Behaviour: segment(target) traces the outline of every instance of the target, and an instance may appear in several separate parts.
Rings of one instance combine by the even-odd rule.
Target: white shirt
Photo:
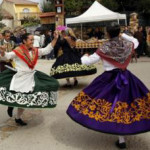
[[[34,35],[34,40],[33,47],[35,47],[39,48],[40,46],[41,39],[40,36]]]
[[[96,63],[101,60],[102,60],[104,69],[105,71],[109,71],[118,68],[107,61],[103,59],[101,59],[101,57],[96,53],[95,53],[89,56],[83,56],[81,59],[82,64],[90,65]],[[133,42],[134,46],[134,50],[135,49],[138,47],[139,43],[137,39],[133,37],[126,35],[128,34],[123,33],[121,37],[125,40],[132,42]]]
[[[40,47],[43,47],[44,46],[45,36],[46,35],[40,35]]]
[[[15,68],[17,71],[17,73],[13,76],[10,86],[10,90],[18,92],[22,92],[27,93],[31,91],[31,93],[34,89],[35,83],[34,79],[34,75],[36,71],[33,69],[29,68],[27,64],[21,59],[12,51],[13,52],[5,52],[5,56],[1,58],[8,60],[6,59],[13,59],[13,60],[15,64]],[[39,48],[38,50],[38,54],[40,54],[37,56],[47,55],[49,53],[53,50],[53,48],[50,43],[47,47],[43,48]],[[30,55],[33,55],[31,54],[33,53],[29,52]]]

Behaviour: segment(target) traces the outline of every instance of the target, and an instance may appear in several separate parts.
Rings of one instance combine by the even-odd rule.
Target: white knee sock
[[[125,143],[125,139],[124,136],[119,136],[119,143]]]

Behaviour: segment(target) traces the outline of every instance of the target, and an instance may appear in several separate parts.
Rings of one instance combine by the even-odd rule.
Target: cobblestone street
[[[117,150],[114,144],[118,137],[114,135],[105,134],[96,132],[85,128],[79,125],[73,121],[67,116],[66,111],[69,105],[72,100],[78,93],[82,89],[86,86],[97,76],[103,72],[103,68],[101,63],[96,64],[98,71],[98,73],[94,75],[85,77],[79,77],[79,84],[77,87],[69,89],[61,88],[66,83],[65,80],[59,80],[61,86],[59,92],[58,100],[58,104],[56,108],[52,109],[44,109],[46,110],[38,109],[27,109],[24,114],[24,120],[28,121],[28,126],[24,127],[20,127],[15,125],[14,118],[10,119],[6,113],[7,107],[0,105],[0,150]],[[128,69],[139,78],[141,79],[146,86],[150,89],[150,58],[143,57],[139,59],[137,63],[134,62],[130,64]],[[150,150],[150,133],[141,134],[130,136],[126,136],[128,150]],[[44,72],[49,74],[51,66],[55,60],[39,60],[36,69]],[[15,109],[14,114],[16,114]]]

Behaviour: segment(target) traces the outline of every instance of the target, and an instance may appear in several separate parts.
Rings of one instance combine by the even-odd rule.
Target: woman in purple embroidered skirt
[[[101,132],[119,135],[119,139],[116,143],[116,146],[120,148],[126,148],[125,140],[123,135],[128,135],[141,133],[145,132],[150,131],[150,92],[142,82],[134,75],[127,69],[129,63],[134,49],[138,47],[138,40],[123,33],[119,38],[120,32],[120,26],[112,22],[111,26],[107,26],[107,33],[110,40],[106,42],[92,55],[88,56],[86,55],[81,58],[83,64],[89,65],[97,62],[100,60],[102,60],[105,72],[99,76],[87,87],[80,92],[77,97],[74,98],[67,111],[67,113],[73,120],[82,125],[88,128]]]

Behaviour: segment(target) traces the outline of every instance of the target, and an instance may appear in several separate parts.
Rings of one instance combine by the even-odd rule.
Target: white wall
[[[29,0],[31,1],[39,3],[41,0]]]
[[[28,0],[34,2],[39,3],[39,7],[41,8],[41,4],[42,5],[44,1],[47,1],[45,0]],[[0,4],[1,4],[3,0],[0,0]]]
[[[4,24],[8,27],[13,28],[13,20],[8,19],[4,19],[1,21],[0,22]]]
[[[42,3],[47,0],[28,0],[34,2],[39,3],[39,7],[41,8]],[[0,0],[0,4],[1,4],[3,0]]]

